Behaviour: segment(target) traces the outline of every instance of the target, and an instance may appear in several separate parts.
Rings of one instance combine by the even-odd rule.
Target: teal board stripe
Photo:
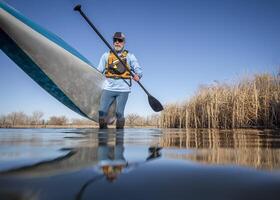
[[[65,95],[49,77],[30,59],[16,44],[6,33],[0,29],[0,47],[3,52],[12,60],[26,73],[43,88],[49,93],[69,108],[83,116],[88,117]]]
[[[89,60],[88,60],[76,50],[72,47],[66,43],[66,42],[56,35],[48,31],[32,21],[18,12],[18,11],[11,7],[1,2],[0,3],[0,7],[25,24],[37,32],[41,34],[50,40],[66,50],[77,57],[85,62],[91,66],[93,66],[92,65]]]

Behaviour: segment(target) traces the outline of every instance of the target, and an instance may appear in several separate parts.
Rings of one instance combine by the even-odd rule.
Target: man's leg
[[[116,126],[117,129],[122,129],[124,126],[125,122],[124,115],[124,111],[126,103],[128,98],[129,92],[119,92],[119,93],[116,98],[116,115],[117,119]]]
[[[108,114],[109,109],[115,98],[114,93],[110,91],[106,90],[103,90],[102,93],[100,101],[99,112],[99,128],[104,129],[102,128],[107,128],[107,125],[106,118]]]

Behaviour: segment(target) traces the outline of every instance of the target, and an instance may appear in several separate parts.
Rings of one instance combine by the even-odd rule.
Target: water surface
[[[280,193],[280,131],[244,130],[224,131],[201,129],[126,129],[122,131],[111,129],[106,130],[90,129],[0,129],[0,199],[152,199],[266,199],[279,199]]]

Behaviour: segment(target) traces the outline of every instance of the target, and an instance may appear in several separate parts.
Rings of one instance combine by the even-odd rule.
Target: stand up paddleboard
[[[62,103],[72,110],[83,116],[98,122],[98,111],[101,93],[105,78],[89,61],[73,48],[57,36],[31,21],[14,9],[0,1],[0,49],[36,82],[50,94]],[[115,106],[112,106],[110,112],[111,120],[113,115]]]

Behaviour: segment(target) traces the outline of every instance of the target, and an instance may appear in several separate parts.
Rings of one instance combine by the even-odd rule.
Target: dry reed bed
[[[167,128],[255,128],[259,127],[268,128],[280,128],[280,75],[276,76],[268,74],[260,74],[255,76],[252,78],[245,78],[238,82],[240,83],[230,85],[228,84],[217,83],[213,85],[201,87],[197,91],[196,95],[186,102],[181,104],[169,104],[165,106],[165,110],[161,114],[159,120],[160,127]]]

